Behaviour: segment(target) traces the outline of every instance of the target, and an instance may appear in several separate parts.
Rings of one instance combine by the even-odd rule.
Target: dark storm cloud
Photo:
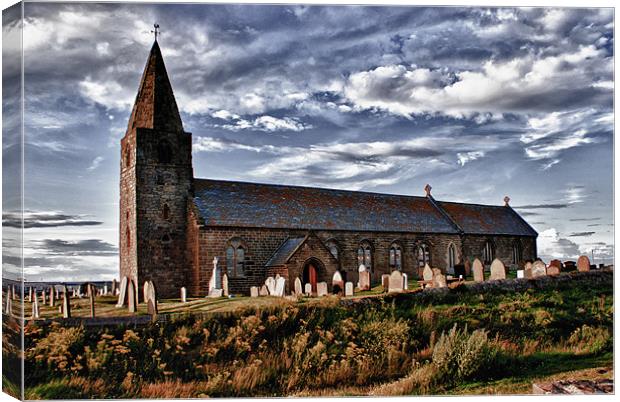
[[[118,254],[118,250],[116,246],[99,239],[93,239],[74,241],[69,241],[58,239],[44,239],[38,243],[41,249],[45,250],[48,254],[59,255],[82,256],[113,256]]]
[[[587,237],[591,236],[596,233],[594,232],[575,232],[577,233],[572,233],[568,236],[571,237]]]
[[[513,208],[518,209],[525,209],[529,210],[534,209],[562,209],[566,208],[570,205],[569,204],[563,203],[556,203],[552,204],[537,204],[518,206],[513,207]]]
[[[32,212],[28,211],[23,213],[23,228],[44,228],[68,226],[90,226],[101,225],[102,221],[89,220],[80,215],[72,215],[55,212]],[[18,228],[22,228],[22,214],[15,212],[8,212],[3,214],[3,226]]]
[[[569,221],[574,222],[582,222],[597,221],[602,219],[600,217],[596,217],[594,218],[573,218],[569,219]]]

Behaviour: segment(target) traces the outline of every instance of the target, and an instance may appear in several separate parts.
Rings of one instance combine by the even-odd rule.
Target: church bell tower
[[[120,269],[121,279],[126,276],[134,281],[139,291],[146,280],[152,280],[160,297],[178,297],[180,288],[187,285],[186,233],[188,200],[193,191],[192,148],[191,134],[184,131],[180,116],[158,43],[155,37],[142,77],[125,136],[121,139],[120,194]]]

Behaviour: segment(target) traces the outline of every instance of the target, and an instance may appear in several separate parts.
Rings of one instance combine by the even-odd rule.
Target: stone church
[[[374,282],[379,282],[382,274],[399,270],[416,279],[426,263],[449,273],[457,273],[477,257],[487,265],[495,258],[501,259],[506,266],[517,266],[536,257],[536,231],[508,204],[496,206],[439,201],[433,198],[429,184],[424,197],[195,178],[192,165],[192,135],[185,132],[159,46],[155,40],[147,61],[125,135],[121,141],[120,199],[120,275],[134,280],[136,286],[152,279],[161,297],[178,297],[180,287],[186,287],[192,296],[207,296],[216,256],[220,274],[227,273],[231,293],[248,295],[250,287],[262,285],[267,277],[278,274],[286,278],[288,291],[297,277],[315,289],[318,281],[330,283],[334,272],[339,271],[345,281],[358,282],[358,266],[365,264]]]

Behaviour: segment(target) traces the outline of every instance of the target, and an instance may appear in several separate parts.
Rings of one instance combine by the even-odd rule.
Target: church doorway
[[[318,264],[314,261],[309,261],[305,266],[303,272],[303,280],[304,288],[307,283],[311,284],[312,293],[315,294],[317,293],[318,275],[319,268]]]

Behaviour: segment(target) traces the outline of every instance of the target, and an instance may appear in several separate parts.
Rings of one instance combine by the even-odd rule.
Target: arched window
[[[395,243],[393,243],[390,248],[389,253],[389,264],[392,269],[401,270],[402,270],[402,250],[399,244]]]
[[[358,266],[363,264],[367,270],[372,270],[372,249],[370,243],[367,241],[363,241],[360,245],[357,252],[358,262]]]
[[[244,267],[245,252],[242,246],[236,242],[232,242],[227,248],[226,254],[226,258],[227,270],[229,276],[234,277],[238,277],[245,276]]]
[[[522,260],[522,252],[521,245],[519,241],[515,241],[513,244],[512,255],[512,262],[513,264],[517,264],[521,262]]]
[[[492,243],[490,243],[492,242],[487,240],[484,245],[483,252],[482,251],[483,263],[486,264],[491,264],[491,263],[494,259],[494,247]]]
[[[169,243],[171,242],[171,238],[169,234],[168,235],[167,233],[162,236],[161,241],[164,243]]]
[[[333,256],[337,259],[339,258],[339,250],[337,241],[335,239],[331,239],[326,242],[327,247]]]
[[[167,204],[164,204],[163,207],[162,212],[162,216],[164,220],[169,220],[170,218],[170,209]]]
[[[421,243],[418,247],[418,263],[419,267],[423,267],[427,264],[431,265],[430,254],[430,246],[426,243]]]
[[[453,243],[451,243],[448,248],[448,268],[452,274],[454,272],[454,268],[457,262],[457,258],[456,247]]]
[[[127,248],[130,248],[131,246],[131,232],[128,226],[126,228],[126,244]]]
[[[172,158],[172,150],[169,142],[165,140],[163,140],[159,142],[158,149],[158,157],[159,163],[164,163],[166,164],[171,162]]]

